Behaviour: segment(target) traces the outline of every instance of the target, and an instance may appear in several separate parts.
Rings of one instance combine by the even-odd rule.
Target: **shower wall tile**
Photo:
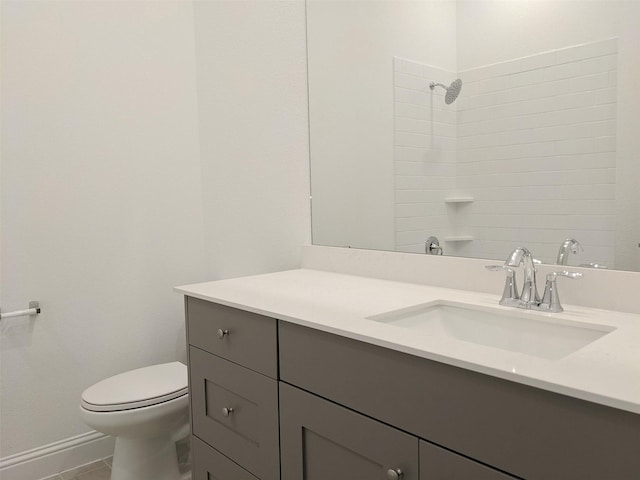
[[[395,221],[395,247],[398,252],[424,253],[424,243],[429,236],[435,235],[441,238],[451,234],[454,227],[444,199],[455,191],[457,136],[457,123],[456,106],[444,104],[444,89],[438,88],[432,91],[428,86],[432,82],[448,84],[456,78],[456,73],[405,59],[394,58],[394,117]]]
[[[499,259],[518,244],[528,245],[540,260],[554,262],[560,243],[567,237],[576,237],[583,245],[586,252],[570,260],[576,264],[592,262],[611,265],[614,259],[617,87],[617,39],[610,39],[460,72],[464,85],[457,103],[456,189],[465,191],[476,199],[469,207],[468,217],[475,240],[464,246],[464,254]]]

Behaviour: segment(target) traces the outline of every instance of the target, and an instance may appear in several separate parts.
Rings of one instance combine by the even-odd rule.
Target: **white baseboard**
[[[0,479],[5,480],[35,480],[52,476],[69,469],[111,456],[114,448],[114,438],[94,431],[79,435],[0,459]]]

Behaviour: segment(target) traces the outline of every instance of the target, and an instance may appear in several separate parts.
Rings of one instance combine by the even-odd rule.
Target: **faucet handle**
[[[500,305],[509,306],[516,306],[519,301],[519,297],[515,274],[515,269],[502,264],[500,265],[488,265],[484,267],[490,271],[506,271],[506,278],[502,297],[499,303]]]
[[[546,277],[547,281],[552,281],[552,282],[556,280],[558,276],[561,276],[573,279],[577,279],[583,277],[583,274],[579,272],[572,272],[564,270],[564,271],[553,272],[549,273]]]
[[[563,271],[552,272],[547,275],[545,289],[542,300],[537,309],[551,312],[558,313],[564,310],[560,302],[556,281],[558,277],[566,277],[572,279],[577,279],[583,277],[582,273],[563,270]]]
[[[490,271],[496,271],[509,270],[513,271],[511,268],[504,265],[486,265],[485,268]]]

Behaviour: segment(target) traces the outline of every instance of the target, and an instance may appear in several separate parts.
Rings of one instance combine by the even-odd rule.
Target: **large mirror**
[[[527,246],[542,262],[640,271],[640,1],[592,0],[307,0],[308,55],[313,244],[461,256],[502,260],[518,245]],[[429,237],[437,237],[440,248],[427,248]]]

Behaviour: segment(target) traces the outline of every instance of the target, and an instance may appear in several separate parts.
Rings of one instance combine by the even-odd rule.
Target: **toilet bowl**
[[[112,468],[111,480],[180,480],[175,444],[188,430],[188,386],[186,366],[179,362],[171,362],[130,371],[103,380],[88,388],[82,393],[80,411],[84,422],[97,431],[116,437]]]

